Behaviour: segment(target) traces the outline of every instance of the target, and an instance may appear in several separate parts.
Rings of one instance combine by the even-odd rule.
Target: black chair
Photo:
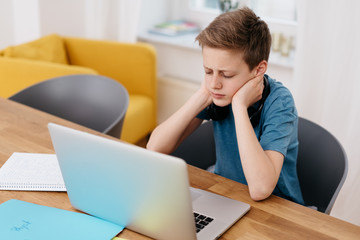
[[[335,137],[322,127],[310,121],[300,117],[298,131],[299,149],[297,167],[297,171],[301,189],[304,197],[305,205],[316,207],[318,211],[329,214],[347,175],[348,165],[345,151]],[[212,122],[206,122],[187,138],[172,155],[182,158],[189,164],[206,170],[211,165],[215,164],[216,158]]]
[[[103,76],[82,74],[78,75],[73,75],[63,76],[43,81],[27,88],[10,97],[9,99],[29,106],[79,124],[103,133],[119,138],[121,134],[124,119],[127,109],[129,101],[129,96],[127,90],[118,82],[112,79]]]
[[[318,211],[329,214],[340,191],[346,178],[348,169],[348,163],[346,154],[340,142],[329,132],[320,126],[310,121],[303,118],[299,118],[298,134],[299,146],[297,169],[298,176],[304,200],[306,206],[315,206]]]
[[[213,128],[212,121],[207,121],[200,125],[198,129],[197,129],[181,143],[179,147],[171,154],[174,156],[179,157],[185,160],[189,164],[205,170],[209,167],[215,164],[216,160],[215,144],[213,132]]]

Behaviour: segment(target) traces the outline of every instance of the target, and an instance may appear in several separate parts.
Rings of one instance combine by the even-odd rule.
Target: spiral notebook
[[[66,191],[65,185],[61,173],[56,156],[55,154],[22,153],[15,152],[11,156],[0,169],[0,190],[36,191]]]

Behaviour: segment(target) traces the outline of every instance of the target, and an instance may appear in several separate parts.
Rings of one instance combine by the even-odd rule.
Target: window
[[[219,5],[218,4],[218,0],[190,0],[190,8],[195,10],[202,11],[216,12],[219,13],[220,11]]]
[[[256,14],[265,19],[272,19],[287,21],[296,22],[296,6],[295,0],[190,0],[190,8],[196,11],[212,12],[217,13],[221,13],[220,6],[220,2],[226,2],[226,4],[233,6],[239,5],[240,6],[246,5],[253,9]]]

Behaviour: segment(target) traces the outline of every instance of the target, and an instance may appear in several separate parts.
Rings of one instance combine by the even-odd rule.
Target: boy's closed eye
[[[209,75],[213,73],[212,69],[211,69],[204,67],[205,74]]]
[[[234,74],[227,73],[223,72],[220,72],[220,75],[225,78],[230,78],[234,77]],[[205,74],[208,75],[212,75],[213,73],[213,71],[209,69],[205,69]]]
[[[225,78],[231,78],[235,76],[232,74],[225,73],[221,73],[221,75]]]

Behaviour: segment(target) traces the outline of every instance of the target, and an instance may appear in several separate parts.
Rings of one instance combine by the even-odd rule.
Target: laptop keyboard
[[[205,215],[194,212],[194,216],[196,229],[197,234],[199,232],[211,222],[214,220],[213,218],[206,216]]]

